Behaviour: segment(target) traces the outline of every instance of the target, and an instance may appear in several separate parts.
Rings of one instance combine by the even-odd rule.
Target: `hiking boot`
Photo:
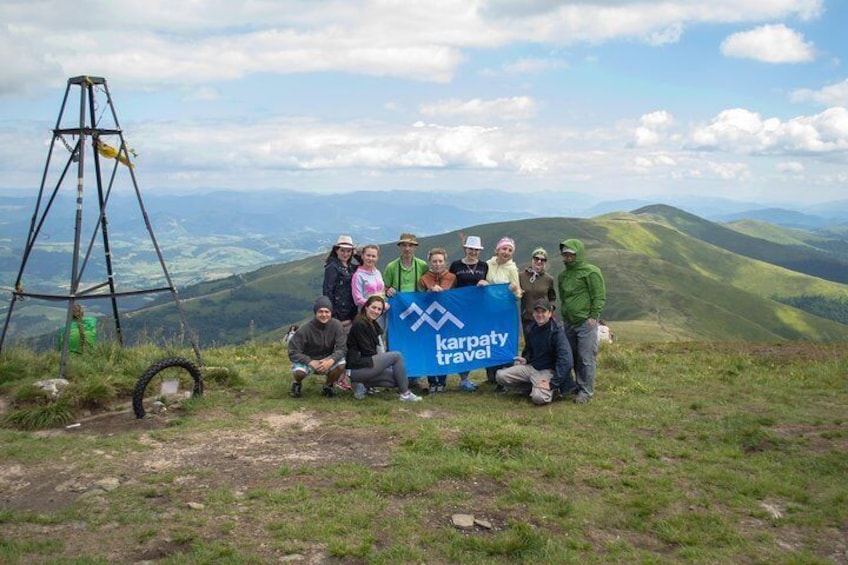
[[[589,395],[582,392],[576,395],[574,402],[577,404],[586,404],[592,399]]]
[[[358,400],[364,399],[368,393],[367,387],[361,382],[356,382],[353,387],[354,393],[354,398]]]
[[[433,394],[437,392],[438,386],[437,384],[431,384],[430,386],[429,384],[428,392],[431,394]]]
[[[323,396],[330,398],[334,397],[337,395],[336,394],[332,387],[328,386],[323,386],[322,388],[322,392]]]
[[[497,384],[494,390],[495,393],[502,394],[507,392],[507,390],[503,385],[499,384]]]
[[[291,397],[297,398],[301,397],[302,386],[303,385],[299,382],[294,381],[292,384],[290,393]]]
[[[477,390],[478,386],[473,382],[467,379],[461,381],[459,386],[460,390],[467,392],[472,392]]]
[[[409,390],[399,395],[399,400],[406,402],[417,402],[423,399],[419,396],[416,395]]]

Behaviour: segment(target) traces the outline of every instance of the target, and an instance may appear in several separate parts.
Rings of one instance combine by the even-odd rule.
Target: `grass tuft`
[[[17,409],[4,416],[2,426],[22,430],[39,430],[66,425],[73,420],[73,412],[67,400],[61,399],[44,404],[39,404]]]
[[[201,372],[205,382],[227,387],[237,387],[244,386],[245,382],[236,370],[221,366],[216,366],[212,367],[202,367]]]
[[[464,431],[457,442],[460,449],[473,455],[484,455],[502,458],[514,458],[520,456],[524,450],[525,438],[516,430],[509,427],[504,428]]]

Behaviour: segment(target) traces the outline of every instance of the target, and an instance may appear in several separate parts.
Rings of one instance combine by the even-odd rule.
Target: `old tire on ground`
[[[167,369],[174,368],[180,368],[186,371],[190,375],[193,380],[193,387],[192,396],[201,396],[203,393],[203,382],[200,370],[195,363],[187,359],[180,357],[169,357],[161,360],[151,365],[141,376],[138,380],[133,391],[132,401],[134,413],[138,419],[143,418],[146,412],[143,404],[146,390],[151,381],[161,372]]]

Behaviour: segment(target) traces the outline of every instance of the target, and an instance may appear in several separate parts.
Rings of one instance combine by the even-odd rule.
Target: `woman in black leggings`
[[[382,314],[386,306],[385,299],[379,295],[373,295],[366,300],[351,327],[347,342],[347,367],[350,371],[350,378],[354,385],[354,396],[358,399],[364,398],[368,387],[398,388],[400,392],[399,400],[413,403],[422,399],[409,390],[406,369],[402,353],[395,351],[388,352],[382,351],[381,338],[383,331],[376,321]]]

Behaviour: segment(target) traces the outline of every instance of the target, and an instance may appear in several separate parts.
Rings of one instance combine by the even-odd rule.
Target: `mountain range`
[[[421,236],[435,235],[468,226],[541,217],[591,218],[608,213],[639,209],[657,203],[646,199],[603,201],[589,195],[573,192],[517,193],[493,191],[468,191],[460,193],[420,192],[354,192],[327,195],[290,191],[212,191],[202,194],[163,194],[155,192],[144,196],[145,210],[174,282],[180,287],[303,257],[328,249],[339,233],[350,233],[358,243],[389,241],[405,230]],[[812,232],[809,236],[841,241],[848,230],[848,199],[788,210],[766,205],[717,198],[680,196],[662,202],[716,223],[755,219],[781,227],[798,228]],[[115,193],[108,202],[107,216],[114,261],[121,261],[122,283],[134,288],[148,287],[161,271],[135,194]],[[76,209],[76,193],[59,192],[27,262],[26,288],[48,291],[68,285]],[[0,194],[0,287],[10,288],[16,279],[35,206],[35,197]],[[91,194],[84,199],[83,235],[92,234],[98,210]],[[92,255],[92,268],[103,269],[103,253]]]
[[[357,206],[345,194],[322,198],[288,194],[285,206],[276,200],[262,212],[256,203],[229,193],[197,198],[199,209],[188,211],[181,196],[157,201],[147,208],[172,273],[195,272],[196,284],[179,285],[189,324],[203,345],[243,342],[248,339],[278,339],[281,329],[310,316],[312,301],[320,291],[324,256],[338,233],[352,233],[358,242],[384,242],[381,266],[397,255],[392,243],[401,231],[418,232],[422,252],[433,246],[445,246],[452,260],[461,256],[461,233],[479,235],[489,247],[504,234],[517,240],[516,261],[523,267],[533,246],[544,245],[555,258],[558,241],[575,236],[586,242],[589,260],[604,269],[610,295],[605,314],[621,339],[648,340],[846,341],[848,333],[848,240],[839,215],[823,228],[808,231],[750,219],[718,223],[669,205],[640,206],[629,212],[610,212],[592,218],[535,216],[527,202],[517,201],[513,210],[488,198],[479,202],[480,210],[462,209],[474,201],[474,195],[464,195],[448,205],[406,194],[360,193]],[[121,301],[121,311],[134,310],[123,323],[130,340],[176,334],[176,309],[167,293],[151,303]],[[15,329],[26,335],[47,331],[50,316],[42,309],[15,309]],[[121,242],[132,236],[138,239],[118,248],[132,251],[138,266],[145,231],[114,231]],[[230,255],[245,257],[248,243],[253,245],[260,268],[251,270],[233,264]],[[130,214],[131,200],[118,208],[121,214]],[[550,267],[555,276],[562,266],[554,259]],[[6,272],[13,253],[4,253]],[[25,320],[30,314],[39,318],[34,324]],[[403,205],[389,203],[393,198],[405,200]],[[522,214],[522,219],[508,220],[513,214]],[[120,223],[111,216],[110,227]],[[557,212],[552,203],[547,214]],[[379,227],[367,224],[379,220]]]
[[[589,260],[602,268],[610,291],[605,315],[620,339],[635,341],[665,341],[670,340],[779,342],[789,340],[848,341],[848,285],[783,267],[764,260],[769,253],[792,248],[740,233],[734,238],[725,228],[669,207],[659,206],[589,219],[543,218],[473,226],[463,231],[480,236],[490,245],[504,234],[517,240],[520,257],[539,244],[549,249],[555,258],[558,241],[569,236],[581,238],[587,246]],[[198,333],[202,346],[239,342],[252,338],[277,340],[289,324],[309,318],[312,302],[321,289],[324,255],[318,255],[186,288],[181,295],[191,328]],[[165,298],[157,303],[128,315],[126,327],[129,334],[145,336],[174,333],[177,309]],[[461,255],[460,231],[422,238],[421,249],[444,245],[453,259]],[[737,248],[759,253],[756,259],[702,239],[706,234],[715,238],[718,233]],[[839,273],[847,258],[813,249],[810,253],[833,258],[833,273]],[[383,247],[382,265],[397,254],[391,243]],[[678,228],[694,220],[702,238]],[[551,273],[556,275],[561,267],[554,260]],[[764,242],[760,251],[753,244],[757,241]]]

